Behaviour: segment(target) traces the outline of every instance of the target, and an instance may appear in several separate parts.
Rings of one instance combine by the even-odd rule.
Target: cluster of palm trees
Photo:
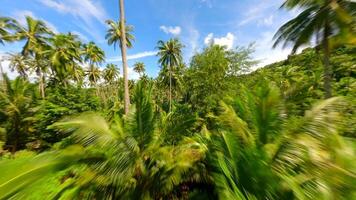
[[[108,64],[106,69],[101,72],[97,65],[104,63],[105,55],[103,50],[98,47],[93,41],[83,45],[78,36],[71,33],[63,34],[54,34],[42,21],[34,19],[27,15],[25,27],[13,19],[7,18],[0,18],[1,22],[1,36],[2,42],[7,42],[26,41],[21,53],[13,54],[9,54],[7,59],[10,61],[10,66],[11,70],[17,71],[22,78],[28,78],[29,75],[35,73],[38,77],[40,93],[43,98],[45,97],[45,87],[47,76],[53,80],[65,85],[72,81],[82,84],[86,76],[91,86],[95,86],[99,81],[102,76],[105,81],[109,83],[113,83],[118,78],[119,72],[117,67],[112,64]],[[86,68],[82,67],[86,64],[88,65]]]
[[[19,73],[22,78],[27,78],[35,72],[38,78],[40,94],[44,99],[45,95],[45,85],[48,78],[65,85],[72,81],[76,82],[78,85],[82,85],[86,79],[91,87],[96,87],[100,80],[104,80],[108,85],[112,84],[118,79],[119,72],[115,64],[108,64],[102,72],[98,66],[102,64],[105,60],[105,52],[93,42],[83,44],[78,36],[71,33],[65,34],[54,34],[42,21],[26,16],[26,26],[20,25],[16,20],[8,18],[1,18],[2,23],[1,36],[2,41],[7,42],[24,41],[26,42],[21,53],[10,54],[6,57],[10,62],[10,69]],[[176,73],[182,65],[182,50],[183,46],[178,39],[171,39],[166,42],[162,41],[158,42],[157,47],[159,51],[157,55],[160,57],[159,63],[162,67],[162,75],[164,84],[169,88],[168,92],[169,96],[170,110],[172,102],[172,82],[175,83],[177,78]],[[109,27],[106,37],[109,45],[118,45],[122,48],[121,38],[122,36],[120,22],[117,23],[111,20],[107,20]],[[134,38],[132,34],[133,26],[126,25],[126,46],[131,49]],[[145,73],[145,66],[143,62],[138,62],[133,65],[135,71],[142,77]],[[87,65],[84,69],[83,65]]]

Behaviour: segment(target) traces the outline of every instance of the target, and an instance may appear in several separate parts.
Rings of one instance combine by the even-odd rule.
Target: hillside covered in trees
[[[5,54],[11,69],[19,75],[13,79],[1,70],[0,87],[0,199],[219,199],[356,199],[356,66],[355,19],[356,3],[352,1],[302,1],[286,0],[282,7],[288,10],[296,7],[302,10],[300,14],[280,28],[275,37],[276,45],[282,42],[291,43],[294,51],[287,59],[253,70],[259,61],[253,59],[254,45],[230,48],[212,43],[194,54],[188,63],[183,62],[184,44],[177,38],[157,42],[157,56],[160,69],[157,77],[147,76],[144,62],[136,62],[132,67],[139,75],[138,80],[130,80],[128,76],[126,48],[134,47],[134,26],[125,24],[123,0],[120,0],[120,21],[107,20],[107,44],[119,47],[122,58],[122,77],[118,65],[105,62],[105,52],[93,42],[84,42],[74,33],[55,33],[42,21],[27,15],[25,25],[10,17],[0,17],[0,43],[10,47],[14,42],[23,41],[22,52]],[[316,45],[293,54],[298,48],[316,37]]]

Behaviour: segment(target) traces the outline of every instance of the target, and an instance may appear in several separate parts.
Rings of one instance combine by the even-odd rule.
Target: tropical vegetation
[[[281,8],[301,10],[300,14],[279,29],[275,37],[275,44],[293,45],[293,51],[288,59],[253,70],[258,62],[253,59],[254,45],[236,47],[232,49],[212,43],[194,54],[188,63],[184,62],[184,44],[177,38],[157,42],[157,54],[160,71],[157,77],[149,77],[144,62],[136,62],[131,68],[140,75],[137,80],[129,80],[126,49],[134,46],[133,27],[126,24],[123,0],[120,0],[120,17],[119,21],[107,20],[108,28],[106,38],[109,45],[120,46],[123,74],[118,65],[105,62],[105,52],[93,42],[84,42],[74,33],[54,33],[43,21],[27,16],[25,24],[21,24],[15,19],[0,16],[0,45],[9,45],[13,42],[25,41],[21,52],[6,54],[10,69],[19,75],[13,79],[1,70],[0,83],[0,199],[224,199],[356,199],[356,53],[355,36],[356,2],[344,0],[286,0]],[[297,50],[315,39],[314,43],[296,54]]]

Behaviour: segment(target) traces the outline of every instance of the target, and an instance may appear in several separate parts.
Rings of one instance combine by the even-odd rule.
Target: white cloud
[[[256,41],[256,51],[253,57],[261,62],[254,68],[256,69],[272,63],[280,61],[288,58],[288,55],[290,55],[292,48],[288,47],[284,49],[278,47],[274,49],[272,47],[273,41],[273,37],[274,33],[272,32],[268,32],[268,31],[262,33],[260,39]],[[300,49],[297,53],[301,52],[303,48],[300,48]]]
[[[193,55],[198,51],[199,51],[200,46],[199,43],[200,34],[195,25],[193,22],[195,21],[193,20],[185,20],[187,23],[184,24],[184,31],[181,36],[181,40],[185,47],[183,49],[183,58],[184,62],[188,63]]]
[[[257,22],[258,26],[265,22],[265,25],[269,25],[269,26],[273,24],[273,17],[270,15],[276,12],[283,1],[281,0],[265,0],[258,3],[253,3],[247,10],[244,14],[244,18],[242,19],[238,25],[241,26],[245,25],[250,23]],[[270,19],[264,20],[267,18],[272,18]]]
[[[80,22],[76,23],[77,26],[89,34],[97,41],[102,40],[102,36],[99,31],[100,29],[96,28],[94,21],[98,21],[103,25],[105,25],[105,20],[109,18],[106,12],[99,2],[94,2],[90,0],[60,0],[62,1],[56,0],[37,0],[43,5],[53,9],[60,13],[64,14],[68,14],[73,16],[83,22],[85,23]]]
[[[128,60],[131,60],[145,57],[154,56],[157,54],[157,51],[146,51],[144,52],[139,53],[135,54],[129,55],[127,57]]]
[[[209,33],[205,38],[204,40],[204,44],[207,45],[208,45],[213,42],[213,33]]]
[[[181,27],[177,26],[173,27],[174,26],[166,26],[162,25],[161,27],[160,25],[160,30],[161,30],[167,34],[171,34],[175,36],[179,35],[181,32]]]
[[[205,37],[204,42],[207,45],[211,43],[222,46],[226,46],[228,50],[229,49],[233,48],[235,37],[233,33],[228,32],[226,36],[225,37],[215,38],[214,37],[213,33],[210,33]]]
[[[127,60],[132,60],[146,57],[155,56],[157,53],[157,51],[146,51],[142,52],[130,55],[127,56]],[[120,57],[116,57],[108,59],[107,61],[110,62],[117,62],[122,61],[121,55]]]
[[[200,35],[198,30],[193,27],[190,27],[188,30],[188,42],[190,46],[190,54],[187,55],[190,57],[192,56],[194,52],[198,50],[198,44]]]
[[[60,1],[54,0],[39,0],[42,4],[46,6],[54,9],[59,12],[66,14],[70,14],[76,17],[78,17],[85,21],[88,24],[90,24],[92,19],[96,19],[98,21],[102,23],[104,23],[107,18],[108,18],[106,13],[105,11],[100,4],[96,4],[89,0],[64,0]]]
[[[133,80],[138,80],[140,77],[138,73],[133,70],[133,67],[128,67],[128,79]]]
[[[13,17],[18,20],[19,23],[24,26],[25,24],[26,26],[26,16],[29,16],[35,19],[37,19],[43,21],[47,26],[49,28],[55,33],[57,33],[59,32],[57,28],[53,24],[46,20],[42,18],[38,17],[32,12],[28,10],[23,10],[19,11],[16,11],[13,13]]]
[[[261,26],[269,26],[273,25],[274,19],[274,15],[270,15],[269,17],[258,20],[258,25]]]

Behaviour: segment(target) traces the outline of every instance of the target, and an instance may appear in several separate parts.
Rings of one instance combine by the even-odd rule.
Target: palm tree
[[[121,49],[121,53],[123,66],[124,88],[124,106],[125,114],[129,114],[130,99],[129,95],[128,76],[128,70],[126,54],[126,47],[132,47],[132,43],[130,42],[135,38],[130,34],[129,34],[132,30],[132,26],[127,26],[125,25],[126,19],[125,21],[124,6],[124,2],[123,0],[119,0],[120,18],[120,19],[119,23],[115,23],[115,22],[111,20],[107,20],[107,23],[110,27],[107,32],[106,39],[108,40],[108,44],[110,45],[114,44],[114,48],[117,43],[119,43]]]
[[[123,126],[123,120],[117,115],[110,125],[99,115],[89,114],[74,118],[70,120],[59,122],[52,126],[65,132],[71,132],[78,145],[70,147],[64,150],[43,153],[33,159],[0,162],[0,169],[6,171],[5,175],[0,178],[0,199],[10,198],[14,195],[29,195],[29,191],[22,187],[41,182],[40,178],[45,177],[59,171],[80,165],[82,170],[75,172],[75,178],[64,182],[52,196],[59,197],[66,194],[66,190],[70,191],[77,190],[70,193],[77,196],[65,196],[71,199],[82,198],[88,192],[91,198],[100,199],[177,199],[176,193],[180,190],[180,186],[186,182],[192,183],[195,179],[189,176],[190,172],[198,168],[196,164],[203,156],[205,152],[205,146],[192,139],[180,141],[177,145],[164,145],[164,139],[166,132],[164,119],[161,123],[154,115],[152,101],[150,97],[151,88],[144,87],[140,82],[136,86],[134,97],[136,102],[134,112],[130,112]],[[90,190],[91,186],[95,186],[95,190]]]
[[[115,49],[117,45],[121,47],[122,43],[121,42],[122,35],[121,37],[121,26],[120,28],[121,21],[117,22],[115,22],[112,20],[107,20],[106,23],[108,24],[109,28],[105,37],[108,41],[109,46],[110,45],[114,45],[114,47]],[[126,37],[126,44],[127,48],[132,48],[133,45],[132,44],[135,38],[134,37],[132,34],[134,27],[131,25],[127,25],[126,23],[125,27],[126,31],[125,35]]]
[[[101,76],[101,72],[99,68],[94,65],[90,65],[86,72],[86,76],[87,76],[90,83],[90,86],[95,87],[97,86],[97,82],[99,81]]]
[[[0,43],[3,44],[4,44],[4,41],[13,41],[13,39],[11,39],[11,31],[15,30],[18,23],[17,24],[16,20],[6,17],[0,17]],[[2,60],[0,60],[0,80],[2,79],[3,69],[1,64]]]
[[[309,0],[298,1],[294,0],[286,0],[282,7],[288,9],[297,8],[303,10],[299,15],[282,26],[277,32],[274,37],[276,40],[274,46],[275,47],[280,43],[284,41],[284,47],[291,43],[293,46],[292,54],[300,47],[308,43],[314,36],[316,39],[316,45],[322,46],[324,55],[323,62],[324,60],[324,86],[325,98],[330,98],[332,95],[332,88],[331,84],[332,78],[332,71],[329,60],[330,54],[330,40],[338,41],[342,40],[342,43],[355,43],[354,35],[356,34],[354,29],[355,23],[354,19],[356,3],[349,0],[321,0],[323,1]]]
[[[111,85],[118,77],[120,73],[118,68],[117,65],[110,63],[111,64],[107,64],[105,69],[103,71],[103,77],[106,82]]]
[[[84,45],[83,47],[83,51],[84,61],[89,62],[89,65],[94,65],[102,63],[105,59],[105,55],[104,51],[93,42],[89,42],[89,43]]]
[[[54,74],[58,79],[58,80],[67,85],[68,79],[74,72],[76,64],[77,66],[81,61],[80,42],[77,38],[70,34],[58,34],[53,37],[49,39],[50,43],[50,48],[42,52],[49,58],[52,70]]]
[[[142,62],[136,62],[134,65],[134,71],[138,73],[140,76],[141,78],[143,74],[144,76],[145,70],[145,64]]]
[[[83,84],[85,73],[83,69],[80,65],[75,65],[73,71],[72,75],[74,80],[76,81],[78,86],[81,87]]]
[[[30,61],[26,57],[21,54],[9,54],[9,57],[7,58],[10,62],[9,66],[10,68],[10,70],[18,72],[21,77],[25,79],[28,77],[27,72],[29,67]]]
[[[47,70],[47,66],[41,63],[42,57],[41,52],[48,47],[47,41],[49,36],[53,34],[43,21],[36,20],[29,16],[26,16],[26,27],[22,27],[22,26],[16,23],[15,33],[9,39],[16,41],[21,41],[26,40],[25,44],[22,50],[22,54],[25,56],[34,56],[35,60],[35,70],[39,78],[39,87],[40,93],[43,99],[45,96],[45,74]]]
[[[166,42],[160,40],[157,45],[158,51],[157,55],[160,57],[158,63],[164,68],[162,69],[168,68],[169,74],[169,111],[171,111],[172,97],[172,74],[175,69],[179,67],[182,62],[182,50],[183,46],[178,39],[171,39]]]
[[[32,116],[33,114],[33,89],[30,84],[26,79],[19,77],[12,81],[3,73],[3,77],[5,85],[0,89],[0,97],[1,99],[0,112],[6,116],[7,126],[7,144],[14,148],[12,149],[15,151],[19,148],[23,148],[25,140],[31,132],[34,119]]]
[[[84,50],[83,51],[84,60],[89,63],[89,66],[87,71],[86,74],[88,77],[90,84],[92,87],[96,87],[96,84],[100,78],[101,74],[101,72],[99,68],[95,65],[102,63],[104,61],[105,57],[104,51],[97,46],[94,42],[91,42],[83,46]]]
[[[0,17],[0,43],[3,44],[4,44],[4,41],[12,41],[10,35],[11,37],[11,31],[15,30],[18,23],[14,19],[6,17]]]
[[[119,83],[118,79],[120,72],[118,68],[115,64],[109,63],[111,64],[107,64],[105,69],[103,70],[102,74],[102,78],[104,79],[106,83],[106,87],[103,87],[104,91],[103,96],[103,100],[105,107],[109,104],[113,104],[112,107],[115,103],[117,106],[118,91]],[[111,101],[109,102],[106,100],[110,99]]]

